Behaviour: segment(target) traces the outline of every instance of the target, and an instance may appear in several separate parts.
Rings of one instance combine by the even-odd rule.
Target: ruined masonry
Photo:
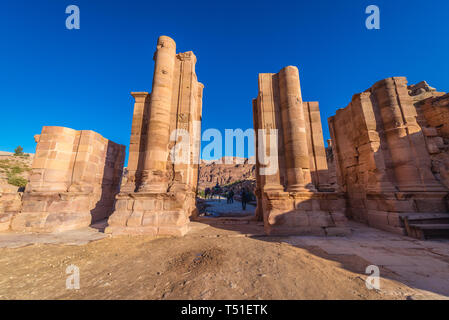
[[[125,147],[112,142],[92,131],[85,130],[79,131],[62,127],[43,127],[42,134],[35,137],[37,144],[36,152],[29,181],[23,195],[22,211],[13,217],[11,227],[12,231],[33,232],[56,232],[86,227],[97,221],[107,218],[112,211],[115,196],[119,190],[125,156]]]
[[[347,212],[348,217],[387,231],[423,238],[429,233],[440,235],[449,232],[448,198],[449,148],[448,132],[449,116],[449,97],[443,93],[438,93],[424,83],[408,87],[406,78],[396,77],[379,81],[365,92],[355,95],[350,103],[346,108],[338,110],[335,116],[329,118],[329,125],[332,138],[333,159],[336,170],[337,184],[346,195],[348,207]]]
[[[196,200],[201,132],[202,97],[203,85],[197,81],[195,70],[196,58],[193,52],[189,52],[176,54],[176,44],[170,37],[160,36],[154,58],[155,63],[152,90],[151,95],[145,92],[133,93],[135,101],[130,147],[128,182],[117,197],[115,210],[108,222],[109,226],[105,231],[114,234],[124,234],[172,235],[181,236],[189,231],[189,217],[196,214]],[[173,136],[174,129],[184,129],[177,132],[189,133],[190,141],[189,160],[177,162],[170,152],[181,137]]]
[[[253,101],[254,128],[258,133],[260,129],[265,129],[265,136],[256,134],[256,173],[257,187],[256,192],[258,201],[256,217],[264,221],[265,230],[269,234],[297,234],[332,235],[346,233],[345,200],[342,193],[334,192],[330,187],[328,181],[328,171],[318,102],[302,102],[298,68],[289,65],[276,74],[268,73],[259,75],[259,94]],[[261,142],[267,156],[277,148],[277,169],[274,173],[260,171],[266,168],[266,161],[261,158]],[[270,141],[270,134],[273,129],[277,130],[277,141]]]
[[[258,97],[253,100],[253,120],[256,133],[256,192],[257,200],[256,219],[263,222],[267,234],[294,235],[345,235],[349,233],[347,218],[362,222],[377,228],[422,239],[449,235],[449,94],[438,92],[425,82],[407,86],[407,78],[397,77],[381,80],[364,92],[355,95],[347,107],[339,110],[328,120],[332,139],[325,150],[318,102],[302,102],[299,74],[297,67],[289,66],[276,73],[260,73]],[[198,82],[195,71],[196,57],[192,52],[176,53],[176,43],[170,38],[162,35],[157,42],[152,92],[133,92],[134,108],[130,144],[127,181],[121,186],[125,147],[112,142],[92,131],[55,127],[44,127],[41,134],[36,137],[37,147],[29,182],[23,194],[0,189],[0,231],[51,232],[77,229],[108,219],[107,233],[184,236],[189,230],[189,222],[197,216],[196,201],[200,147],[203,85]]]

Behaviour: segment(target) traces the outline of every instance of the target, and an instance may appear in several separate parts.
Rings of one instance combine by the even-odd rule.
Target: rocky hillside
[[[231,158],[223,158],[219,160],[208,161],[202,160],[200,167],[198,188],[201,190],[214,187],[217,183],[221,186],[234,186],[238,189],[243,186],[254,190],[255,186],[255,165],[251,163],[254,159]],[[226,164],[225,159],[232,163],[230,164]]]
[[[16,192],[20,187],[24,187],[27,182],[34,155],[32,154],[26,154],[23,156],[14,156],[14,153],[0,151],[0,191],[7,192]]]

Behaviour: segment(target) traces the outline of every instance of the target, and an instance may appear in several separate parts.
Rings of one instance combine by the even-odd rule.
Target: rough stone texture
[[[445,186],[449,188],[449,94],[434,92],[430,98],[427,93],[414,96],[415,105],[417,109],[423,133],[426,139],[427,146],[432,162],[432,171],[435,175]]]
[[[0,187],[0,232],[9,230],[12,218],[21,210],[22,204],[22,197],[23,193],[17,191],[17,187],[13,188],[9,185],[3,184]]]
[[[257,98],[253,100],[254,130],[265,129],[265,137],[256,134],[256,172],[258,204],[256,211],[257,218],[264,221],[265,229],[268,234],[307,234],[324,235],[327,229],[335,227],[344,227],[346,223],[345,212],[345,201],[342,194],[336,193],[329,187],[327,165],[318,102],[302,102],[299,78],[299,73],[296,67],[290,66],[283,69],[277,74],[259,74],[259,93]],[[265,140],[266,156],[277,147],[268,140],[271,129],[278,129],[277,153],[278,169],[274,174],[267,174],[260,171],[265,167],[264,162],[259,153],[261,139]]]
[[[394,77],[377,82],[374,86],[362,93],[354,95],[352,101],[346,108],[338,110],[335,116],[328,119],[332,139],[333,159],[336,169],[337,180],[347,198],[348,214],[353,219],[367,223],[371,226],[398,233],[405,233],[400,218],[401,214],[418,212],[423,213],[448,212],[447,198],[449,190],[443,185],[442,179],[435,174],[432,152],[436,153],[447,148],[438,141],[434,141],[436,146],[431,146],[432,140],[437,133],[433,128],[426,128],[426,113],[422,114],[415,105],[423,98],[429,98],[433,101],[435,96],[441,96],[424,82],[417,85],[408,87],[406,78]],[[436,151],[431,151],[435,147]]]
[[[114,234],[182,235],[188,231],[189,217],[196,214],[196,194],[201,133],[201,122],[203,85],[197,81],[195,70],[196,58],[193,52],[189,52],[176,54],[176,45],[172,38],[161,36],[158,40],[157,48],[154,57],[155,64],[153,80],[152,93],[141,92],[132,94],[135,99],[128,168],[128,180],[117,197],[115,211],[108,221],[109,226],[105,231]],[[189,139],[188,161],[177,162],[170,155],[182,138]],[[184,129],[177,136],[173,136],[174,129]],[[189,132],[188,138],[180,136]]]
[[[34,154],[26,154],[26,156],[14,156],[14,153],[0,151],[0,231],[4,231],[9,230],[12,219],[16,214],[20,212],[22,205],[23,188],[9,184],[9,174],[13,173],[12,176],[15,177],[19,177],[28,181],[30,169],[34,156]],[[18,169],[18,173],[14,173],[13,172]]]
[[[207,188],[213,188],[217,183],[221,186],[231,186],[237,190],[241,187],[247,187],[249,190],[254,191],[255,181],[255,166],[253,159],[233,158],[226,161],[222,157],[222,159],[210,161],[206,161],[202,160],[199,169],[199,179],[198,186],[199,190],[204,190]]]
[[[125,154],[125,147],[112,142],[92,131],[85,130],[79,131],[62,127],[43,127],[42,134],[36,136],[37,147],[28,184],[23,195],[22,211],[14,217],[11,224],[11,229],[15,231],[30,232],[56,232],[87,227],[93,222],[104,219],[111,214],[115,196],[118,192],[120,184]]]

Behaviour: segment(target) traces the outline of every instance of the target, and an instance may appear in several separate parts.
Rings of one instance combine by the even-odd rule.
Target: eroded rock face
[[[202,101],[203,85],[197,81],[195,70],[196,58],[193,52],[176,53],[176,45],[172,38],[161,36],[158,40],[157,49],[154,57],[155,63],[152,94],[142,92],[132,93],[135,100],[128,168],[128,179],[117,198],[115,210],[108,222],[109,226],[105,231],[114,234],[184,235],[189,229],[189,217],[196,214],[196,190],[198,179],[198,162],[200,148]],[[178,162],[171,157],[170,152],[178,142],[177,135],[172,136],[175,129],[183,129],[183,133],[188,133],[188,143],[191,147],[188,156],[189,160]]]
[[[0,231],[6,231],[10,229],[10,225],[13,218],[16,214],[20,212],[22,205],[22,197],[23,193],[18,191],[17,187],[11,189],[11,186],[3,184],[4,185],[0,185]]]
[[[199,177],[198,188],[203,191],[207,188],[213,188],[217,183],[221,186],[234,185],[239,189],[241,184],[244,187],[249,187],[251,191],[255,191],[252,185],[255,185],[255,164],[250,163],[249,159],[243,159],[235,158],[229,160],[230,164],[225,163],[225,159],[221,159],[218,161],[206,161],[202,160],[199,169]]]
[[[328,173],[318,102],[302,102],[298,68],[290,66],[283,69],[278,74],[259,74],[259,93],[257,98],[253,100],[254,127],[257,133],[259,129],[265,129],[266,136],[265,141],[270,141],[270,132],[273,128],[278,130],[277,152],[278,156],[276,165],[279,169],[274,172],[262,172],[264,160],[258,158],[256,164],[257,194],[258,200],[256,216],[264,222],[266,232],[270,234],[313,234],[322,235],[336,228],[342,228],[346,227],[345,208],[345,201],[342,194],[334,192],[329,186]],[[266,154],[271,154],[276,149],[276,145],[266,142]],[[263,136],[256,135],[256,154],[259,158],[259,141]]]
[[[435,94],[436,93],[436,89],[432,87],[430,87],[426,81],[422,81],[418,83],[413,85],[410,85],[407,87],[409,95],[413,97],[420,97],[417,99],[422,99],[423,95],[431,96]]]
[[[111,142],[95,132],[86,130],[78,131],[72,129],[60,127],[44,127],[40,136],[36,136],[37,146],[30,176],[22,200],[22,208],[20,213],[12,218],[11,229],[15,231],[32,232],[55,232],[81,228],[108,217],[112,212],[115,197],[119,189],[125,155],[125,147]]]
[[[364,92],[354,96],[351,102],[346,108],[338,110],[335,116],[328,119],[332,140],[332,159],[336,169],[337,181],[347,198],[349,216],[357,220],[365,222],[372,226],[398,233],[404,233],[399,216],[404,213],[413,213],[448,212],[447,198],[449,190],[445,181],[445,160],[447,153],[447,146],[441,133],[433,125],[437,124],[443,128],[448,118],[433,115],[440,112],[437,106],[442,96],[424,82],[408,87],[406,78],[396,77],[380,81]],[[434,122],[430,119],[439,119]],[[447,110],[447,106],[441,109]]]
[[[435,92],[433,96],[420,100],[415,103],[419,116],[422,119],[420,123],[425,137],[428,151],[432,161],[432,171],[438,180],[442,182],[449,189],[449,94],[439,93]]]
[[[11,222],[14,216],[21,211],[22,205],[23,188],[9,183],[10,178],[18,178],[27,181],[29,177],[29,172],[34,156],[33,154],[27,154],[23,156],[16,156],[12,153],[6,152],[0,152],[0,231],[5,231],[9,230]]]

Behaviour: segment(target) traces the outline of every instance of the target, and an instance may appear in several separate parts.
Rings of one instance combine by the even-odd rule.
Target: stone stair
[[[408,236],[418,239],[422,240],[433,239],[445,238],[449,238],[449,213],[405,213],[400,215],[401,220],[406,230]]]

